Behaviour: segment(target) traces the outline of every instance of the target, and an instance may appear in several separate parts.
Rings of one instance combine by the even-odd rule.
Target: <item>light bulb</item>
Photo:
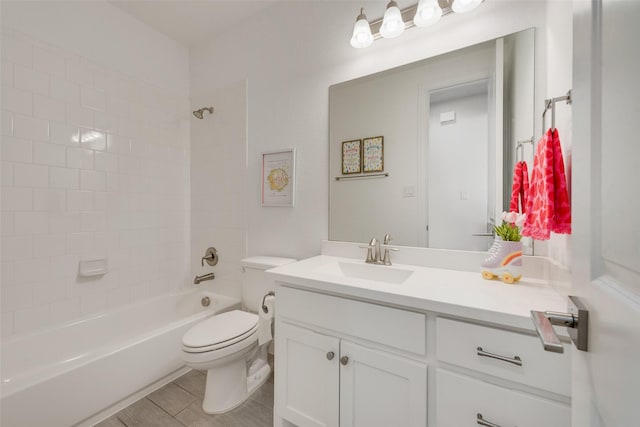
[[[451,7],[454,12],[459,13],[464,13],[474,9],[484,0],[454,0],[454,1]]]
[[[350,42],[353,48],[365,48],[369,46],[374,42],[374,38],[371,32],[370,25],[367,19],[363,9],[362,9],[356,20],[352,37]]]
[[[405,29],[405,25],[402,19],[402,16],[397,4],[394,0],[391,0],[388,4],[385,12],[383,17],[383,21],[380,30],[380,35],[385,38],[393,38],[398,36],[402,34]]]
[[[414,18],[414,22],[415,26],[420,27],[425,27],[431,25],[435,23],[441,18],[442,14],[442,10],[439,5],[437,0],[420,0]]]

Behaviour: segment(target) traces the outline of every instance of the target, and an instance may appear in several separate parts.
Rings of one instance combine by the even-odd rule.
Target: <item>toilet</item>
[[[207,371],[205,394],[203,402],[203,410],[209,414],[218,414],[234,409],[242,403],[269,378],[271,371],[267,358],[269,341],[258,347],[259,323],[258,312],[266,295],[274,289],[274,282],[266,277],[265,270],[293,262],[296,259],[276,257],[257,256],[243,259],[241,263],[243,271],[242,284],[242,299],[244,310],[235,310],[215,315],[195,325],[186,332],[182,341],[182,353],[185,364],[191,368]],[[271,327],[270,323],[262,323],[264,328]]]

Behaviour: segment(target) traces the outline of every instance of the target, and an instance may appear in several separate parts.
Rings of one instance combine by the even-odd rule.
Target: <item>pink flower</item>
[[[517,218],[517,213],[515,212],[503,212],[502,216],[502,220],[504,221],[512,224],[516,222]]]
[[[526,218],[526,214],[522,214],[517,212],[503,212],[501,218],[503,221],[513,225],[514,224],[518,227],[522,227],[524,224]]]

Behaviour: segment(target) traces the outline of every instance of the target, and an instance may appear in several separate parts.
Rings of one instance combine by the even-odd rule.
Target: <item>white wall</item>
[[[226,88],[219,89],[207,94],[199,94],[192,98],[191,110],[195,110],[203,107],[214,106],[214,112],[211,116],[206,112],[202,121],[191,116],[190,174],[191,178],[191,270],[192,276],[215,272],[215,280],[202,282],[199,286],[208,288],[216,292],[241,298],[241,272],[240,261],[246,253],[247,215],[246,202],[247,176],[246,159],[247,144],[246,131],[246,81],[232,83]],[[212,267],[206,263],[201,267],[201,259],[209,246],[215,247],[219,255],[218,266]]]
[[[140,24],[111,5],[101,2],[2,2],[2,252],[1,256],[2,338],[99,312],[136,300],[179,289],[188,278],[188,133],[187,108],[188,66],[186,50]],[[89,279],[77,277],[79,260],[107,256],[110,270],[105,276]],[[77,135],[93,137],[78,141]]]
[[[333,84],[443,53],[532,27],[544,27],[546,18],[544,3],[539,1],[488,1],[470,14],[448,16],[434,27],[410,30],[398,39],[376,41],[371,48],[356,51],[349,44],[353,23],[362,4],[355,2],[317,2],[280,2],[247,23],[238,26],[214,42],[205,41],[190,50],[191,93],[195,96],[244,78],[248,79],[248,187],[246,204],[248,217],[248,253],[305,257],[319,253],[319,241],[328,237],[328,87]],[[298,148],[297,200],[294,208],[261,208],[260,203],[260,151],[292,147]],[[545,49],[536,49],[536,72],[539,95],[547,85],[541,70],[546,70]],[[372,20],[382,16],[385,6],[384,2],[365,3],[367,15]],[[545,32],[538,32],[538,47],[545,42]]]
[[[505,68],[506,102],[505,108],[508,112],[505,116],[509,118],[509,122],[505,124],[505,155],[509,155],[510,163],[515,165],[516,157],[516,142],[539,137],[541,130],[533,127],[531,117],[535,117],[540,109],[534,102],[532,95],[535,84],[534,78],[533,56],[523,53],[534,49],[534,39],[527,34],[520,33],[505,41]],[[520,159],[526,161],[531,171],[533,163],[533,144],[524,144],[523,149],[519,151]],[[506,171],[505,179],[508,178],[505,195],[505,201],[508,207],[511,194],[511,186],[513,169]]]
[[[188,74],[188,51],[182,46],[103,0],[79,1],[60,1],[54,0],[34,1],[11,0],[2,2],[2,28],[18,29],[37,40],[41,40],[84,58],[107,66],[111,70],[165,89],[174,95],[184,97],[188,92],[189,85]]]
[[[572,2],[555,0],[549,2],[548,11],[547,41],[549,46],[546,72],[549,77],[544,98],[550,98],[564,95],[572,86]],[[568,178],[569,195],[571,199],[572,137],[572,108],[563,102],[556,103],[556,123],[562,147],[566,173]],[[570,257],[571,235],[552,235],[548,243],[548,254],[550,258],[562,266],[570,268]],[[550,113],[545,126],[550,127]]]

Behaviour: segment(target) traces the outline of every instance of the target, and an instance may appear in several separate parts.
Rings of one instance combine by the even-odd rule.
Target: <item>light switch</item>
[[[440,123],[443,124],[447,124],[454,123],[456,119],[456,115],[455,111],[451,111],[447,112],[444,112],[440,114]]]
[[[415,197],[415,187],[413,186],[405,186],[403,189],[403,197],[406,198]]]

